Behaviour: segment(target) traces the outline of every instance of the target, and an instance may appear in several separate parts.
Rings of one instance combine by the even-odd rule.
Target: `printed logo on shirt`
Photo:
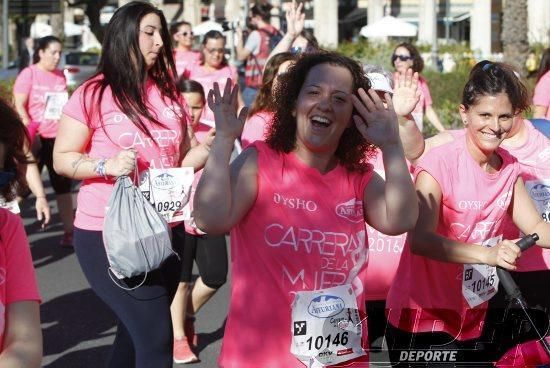
[[[496,221],[480,221],[474,225],[473,231],[471,225],[465,225],[461,223],[450,223],[450,229],[453,234],[455,234],[456,239],[460,241],[483,241],[493,236],[496,230],[495,229]]]
[[[512,195],[512,191],[508,191],[500,196],[497,200],[496,202],[498,207],[504,210],[506,210],[510,204],[511,202]]]
[[[334,316],[338,314],[344,309],[345,305],[343,299],[337,296],[327,295],[322,295],[313,299],[308,307],[308,313],[313,316],[319,318],[328,318]]]
[[[469,200],[462,200],[458,202],[458,208],[462,210],[480,210],[484,208],[487,204],[487,201]]]
[[[337,215],[351,222],[356,223],[364,221],[363,212],[363,201],[353,198],[346,202],[342,203],[337,206],[335,210]]]
[[[294,336],[306,335],[307,333],[307,322],[305,321],[294,321]]]
[[[318,207],[315,202],[310,200],[306,200],[294,197],[286,197],[278,193],[274,193],[273,198],[274,203],[278,204],[282,204],[282,205],[292,209],[301,210],[305,210],[311,212],[316,212]]]
[[[163,116],[168,119],[175,120],[179,117],[177,116],[181,116],[181,109],[177,106],[173,106],[171,107],[165,107],[162,113]]]

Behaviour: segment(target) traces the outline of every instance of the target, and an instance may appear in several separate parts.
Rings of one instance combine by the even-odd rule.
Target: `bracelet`
[[[105,163],[106,165],[106,159],[100,159],[98,162],[96,167],[94,171],[100,176],[101,176],[105,179],[108,179],[106,172]]]

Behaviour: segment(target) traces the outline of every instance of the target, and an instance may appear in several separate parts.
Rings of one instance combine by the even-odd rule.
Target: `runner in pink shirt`
[[[0,367],[22,367],[37,368],[41,366],[42,350],[42,338],[39,308],[40,298],[31,257],[30,248],[21,219],[4,208],[0,208]],[[25,127],[17,117],[15,111],[7,108],[7,104],[1,99],[0,108],[2,115],[2,122],[0,126],[0,195],[10,201],[15,195],[16,189],[26,189],[26,184],[22,168],[28,161],[27,153],[28,139]]]
[[[397,119],[391,103],[386,108],[374,91],[365,92],[370,86],[359,64],[334,52],[303,55],[281,80],[275,96],[278,105],[266,142],[255,142],[229,166],[233,140],[241,134],[247,115],[242,110],[237,118],[237,87],[231,90],[227,86],[222,97],[218,88],[209,94],[209,103],[216,115],[216,136],[195,196],[195,219],[198,227],[210,234],[223,234],[231,229],[232,275],[231,300],[219,365],[223,367],[293,367],[330,365],[368,367],[366,322],[364,318],[364,275],[368,257],[365,222],[388,235],[406,232],[416,221],[416,198],[399,137]],[[375,144],[383,151],[386,169],[386,182],[365,161],[365,152],[374,152]]]
[[[520,177],[520,167],[516,159],[499,146],[512,127],[515,115],[525,110],[529,105],[527,91],[508,65],[483,61],[474,67],[462,94],[461,116],[466,126],[466,133],[450,142],[433,149],[418,162],[415,172],[417,192],[420,200],[420,216],[416,227],[409,234],[395,280],[389,292],[387,303],[389,324],[386,335],[392,363],[411,362],[410,351],[422,351],[425,358],[427,350],[431,350],[431,357],[442,352],[433,346],[449,351],[446,361],[468,362],[486,360],[490,351],[476,352],[476,344],[481,334],[488,300],[495,295],[498,282],[493,265],[515,271],[519,248],[511,241],[504,238],[506,212],[510,211],[515,224],[526,233],[538,233],[541,238],[538,245],[550,247],[550,226],[539,217]]]
[[[215,31],[209,31],[204,36],[201,47],[202,57],[199,63],[190,65],[182,74],[182,78],[194,80],[201,83],[206,93],[213,89],[214,83],[218,83],[223,89],[228,78],[233,81],[237,81],[238,77],[236,68],[228,64],[225,54],[226,39],[221,32]],[[203,114],[202,121],[207,124],[214,126],[214,117],[212,111],[207,105]],[[242,99],[239,93],[239,106],[243,106]]]
[[[544,118],[550,121],[550,48],[546,48],[543,54],[537,74],[537,81],[534,92],[533,99],[534,110],[533,115],[534,118]]]
[[[248,112],[248,117],[241,136],[241,143],[243,149],[255,141],[259,140],[264,141],[274,114],[276,107],[273,98],[275,92],[278,85],[277,81],[280,75],[284,74],[297,58],[297,55],[289,53],[280,53],[271,58],[266,65],[262,78],[262,85]]]
[[[171,174],[178,175],[180,166],[200,167],[204,162],[209,150],[206,144],[197,145],[193,134],[187,127],[186,109],[173,77],[175,68],[170,47],[170,38],[163,13],[151,4],[144,2],[130,2],[116,11],[107,26],[98,73],[74,92],[64,110],[54,150],[55,168],[60,174],[83,181],[78,197],[78,204],[75,222],[75,251],[83,271],[93,290],[114,312],[118,319],[117,333],[108,365],[114,367],[170,367],[173,362],[173,339],[170,312],[170,305],[177,288],[182,262],[176,257],[170,257],[158,268],[148,273],[146,278],[142,275],[118,281],[130,287],[141,286],[129,291],[121,288],[110,279],[108,271],[109,265],[103,240],[103,227],[107,205],[117,177],[147,172],[154,169],[172,169]],[[173,245],[177,253],[180,241],[174,232]]]
[[[394,50],[391,60],[392,64],[398,73],[405,73],[408,68],[412,68],[414,72],[421,73],[424,66],[424,62],[419,52],[414,45],[405,42],[398,45]],[[425,114],[431,124],[440,132],[445,130],[432,106],[432,98],[427,84],[424,78],[420,77],[419,79],[420,99],[413,113],[415,120],[420,131],[423,132],[423,118]]]
[[[57,68],[61,57],[62,47],[61,41],[53,36],[47,36],[38,40],[33,59],[34,64],[24,69],[18,76],[14,85],[14,98],[16,108],[23,122],[27,127],[32,139],[36,133],[40,136],[40,149],[36,156],[39,162],[40,172],[43,166],[47,168],[51,184],[56,195],[57,204],[64,231],[61,246],[72,246],[74,214],[73,216],[72,185],[71,179],[63,177],[57,174],[53,167],[52,153],[62,109],[68,97],[66,81],[62,71]],[[36,199],[46,205],[46,196]]]
[[[172,38],[176,45],[173,51],[174,59],[178,77],[182,75],[187,68],[188,70],[190,66],[200,62],[201,53],[192,49],[193,45],[194,35],[191,24],[184,21],[180,21],[171,26],[170,31]]]

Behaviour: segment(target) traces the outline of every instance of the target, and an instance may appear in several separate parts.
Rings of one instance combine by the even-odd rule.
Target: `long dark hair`
[[[36,41],[35,42],[35,46],[33,56],[33,64],[37,64],[40,60],[39,51],[43,51],[47,49],[49,45],[53,43],[57,43],[62,44],[61,40],[58,38],[52,35],[48,36],[46,36],[41,38]]]
[[[397,49],[397,48],[402,47],[408,50],[413,62],[412,69],[415,72],[421,73],[424,67],[424,62],[418,50],[415,46],[410,43],[406,42],[403,42],[398,45],[394,48],[393,55]],[[392,66],[396,67],[395,66],[395,64],[392,60]]]
[[[287,52],[283,53],[277,54],[270,58],[265,67],[262,78],[262,85],[248,112],[248,116],[251,116],[261,111],[268,111],[272,112],[275,111],[275,106],[272,94],[272,87],[274,82],[277,77],[277,73],[280,65],[287,61],[297,61],[298,55]]]
[[[2,98],[0,98],[0,116],[2,116],[2,121],[0,125],[0,142],[4,147],[4,170],[15,173],[14,177],[5,187],[0,190],[0,194],[6,201],[10,201],[14,199],[16,190],[25,191],[27,187],[24,171],[24,165],[30,163],[25,153],[25,147],[29,147],[29,137],[26,129],[15,110]]]
[[[296,134],[297,128],[296,119],[293,115],[298,97],[308,75],[312,68],[321,64],[328,64],[343,67],[350,71],[353,79],[352,91],[357,96],[358,89],[362,87],[365,91],[370,88],[370,84],[361,67],[356,61],[334,52],[322,51],[317,53],[303,54],[279,81],[280,85],[275,92],[276,112],[272,123],[268,129],[266,143],[274,150],[287,153],[295,149],[296,145]],[[356,128],[354,123],[349,128],[345,129],[340,139],[335,155],[339,163],[351,171],[362,171],[366,169],[365,164],[375,151],[375,146],[367,141]],[[357,113],[354,108],[352,115]]]
[[[110,87],[115,103],[137,128],[151,138],[151,134],[144,121],[148,120],[157,125],[164,126],[150,111],[151,107],[146,95],[146,80],[151,79],[164,97],[170,99],[178,108],[175,112],[182,120],[182,128],[186,129],[181,101],[173,76],[177,75],[171,48],[171,42],[166,20],[162,12],[149,3],[140,1],[133,1],[118,9],[114,14],[107,27],[102,48],[102,53],[97,71],[84,88],[84,95],[91,91],[94,102],[91,107],[85,106],[86,117],[90,120],[97,114],[103,127],[101,108],[101,102],[106,88]],[[160,19],[162,28],[160,32],[163,44],[158,58],[155,64],[148,71],[139,46],[140,21],[147,15],[153,13],[158,15]]]
[[[545,49],[542,56],[537,74],[536,82],[538,82],[547,71],[550,70],[550,48],[546,48],[548,49]]]
[[[494,96],[500,93],[505,93],[513,107],[515,114],[528,110],[530,106],[530,101],[529,94],[526,87],[515,74],[514,69],[508,64],[483,60],[474,66],[469,75],[469,79],[464,88],[461,103],[467,108],[476,104],[479,97],[486,96]]]

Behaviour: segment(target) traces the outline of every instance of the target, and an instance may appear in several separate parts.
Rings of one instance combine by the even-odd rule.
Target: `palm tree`
[[[529,46],[528,39],[528,19],[527,0],[503,0],[503,17],[501,39],[503,43],[505,61],[515,67],[519,71],[522,76],[526,76],[525,62],[527,58]]]

